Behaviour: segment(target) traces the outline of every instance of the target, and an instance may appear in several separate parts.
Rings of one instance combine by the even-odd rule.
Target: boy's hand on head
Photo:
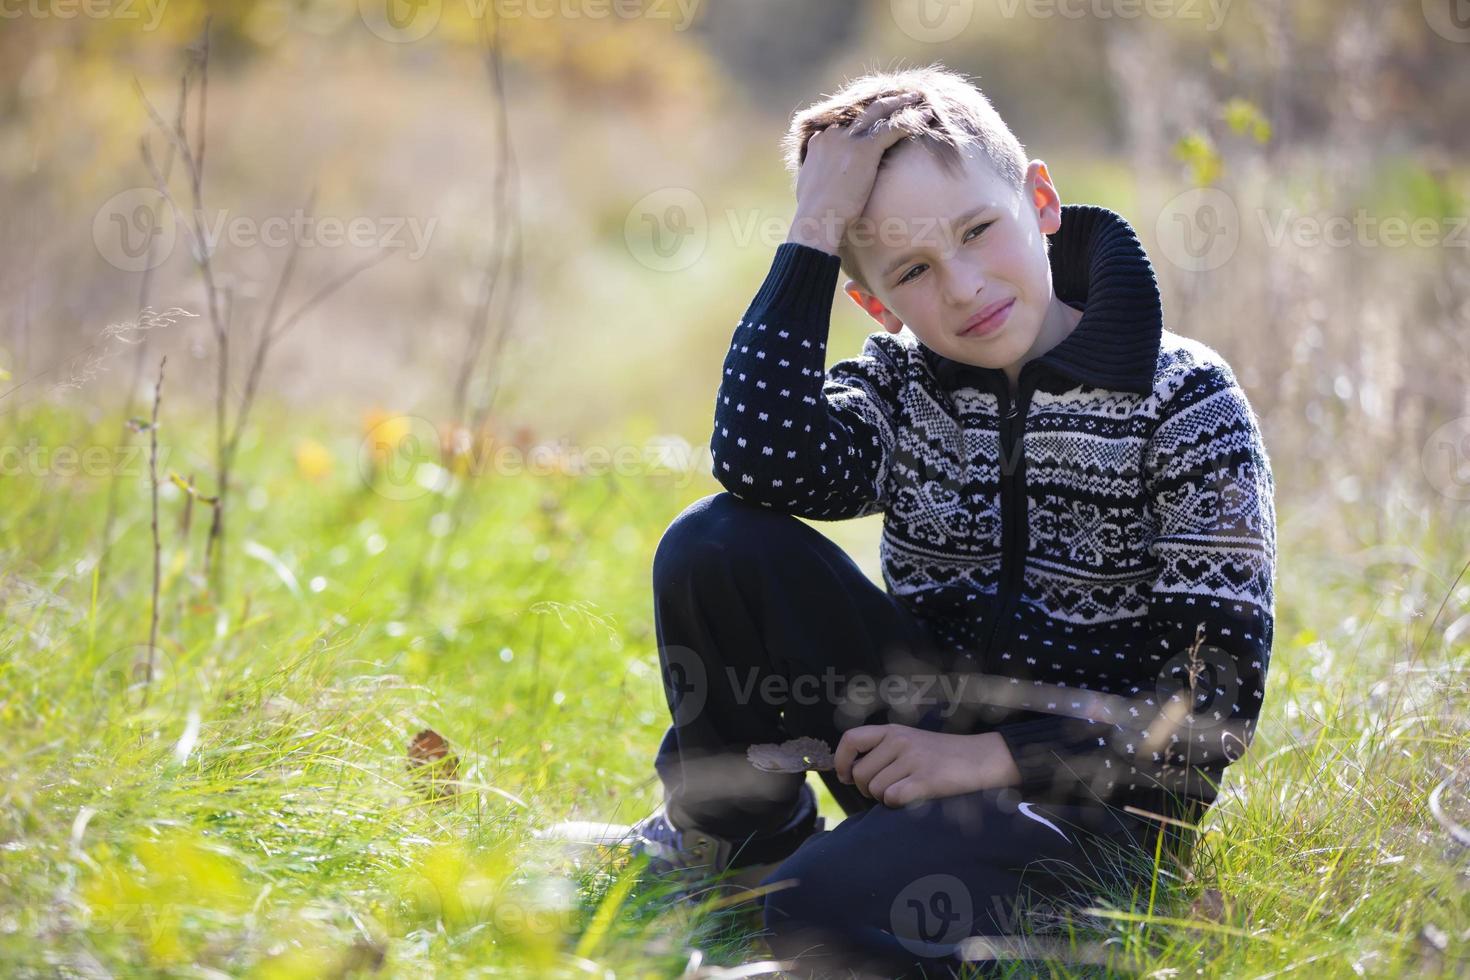
[[[1014,771],[1009,752],[996,733],[950,734],[896,724],[858,726],[844,733],[834,754],[834,769],[840,781],[856,786],[863,795],[894,808],[929,799],[941,798],[1011,784]]]
[[[865,208],[875,182],[879,163],[887,149],[906,136],[904,131],[894,128],[889,117],[897,110],[910,106],[922,98],[921,93],[907,93],[874,100],[853,124],[835,124],[816,133],[808,140],[805,158],[798,174],[796,216],[788,239],[836,254],[844,230]]]

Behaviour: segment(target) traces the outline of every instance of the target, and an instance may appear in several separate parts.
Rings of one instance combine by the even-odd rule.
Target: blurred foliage
[[[1193,182],[1200,186],[1208,186],[1214,183],[1220,175],[1223,165],[1219,154],[1207,136],[1196,132],[1188,134],[1176,143],[1174,151],[1175,157],[1183,161],[1190,169]]]
[[[1419,4],[1269,0],[1221,5],[1178,3],[1178,16],[1097,17],[1095,4],[976,0],[966,28],[946,43],[923,43],[903,30],[904,3],[646,2],[649,17],[588,17],[596,0],[540,3],[558,16],[526,16],[534,0],[445,0],[405,6],[404,43],[385,41],[358,0],[179,0],[131,8],[144,20],[28,17],[5,20],[0,37],[0,279],[0,370],[22,380],[73,355],[105,323],[136,316],[139,278],[101,260],[93,220],[116,193],[151,182],[139,159],[139,136],[162,152],[133,84],[169,116],[183,65],[207,13],[212,19],[207,206],[252,219],[287,212],[316,184],[323,213],[438,222],[426,259],[388,261],[301,326],[301,341],[272,360],[266,390],[304,401],[339,395],[355,412],[388,384],[430,414],[463,347],[459,340],[496,232],[494,99],[484,66],[482,29],[493,26],[503,47],[526,255],[525,305],[506,356],[525,361],[506,384],[518,414],[582,435],[623,431],[640,419],[704,444],[721,346],[768,260],[767,237],[734,234],[788,218],[792,198],[776,149],[790,112],[866,69],[940,62],[977,79],[1034,157],[1046,158],[1065,200],[1109,205],[1134,222],[1157,265],[1171,328],[1218,346],[1300,449],[1284,460],[1330,457],[1350,392],[1371,402],[1379,431],[1399,453],[1461,407],[1453,248],[1295,255],[1249,241],[1214,278],[1172,268],[1157,246],[1159,208],[1188,185],[1221,189],[1248,219],[1370,211],[1450,222],[1467,211],[1460,95],[1470,81],[1466,48],[1432,31]],[[710,247],[676,276],[643,267],[629,244],[630,217],[652,191],[691,188],[702,203]],[[283,260],[280,250],[223,244],[216,258],[245,324],[254,323]],[[154,281],[155,295],[198,311],[199,278],[182,238]],[[199,322],[160,339],[193,359],[177,390],[210,376],[212,343]],[[313,481],[331,478],[319,442],[292,433],[298,463]],[[837,300],[833,355],[872,324]],[[348,259],[322,250],[306,257],[304,280],[334,274]],[[1326,324],[1341,317],[1372,319],[1374,330],[1331,331]],[[1283,377],[1281,349],[1317,377]],[[1383,359],[1362,358],[1359,348],[1371,333]],[[1414,344],[1394,339],[1402,323],[1416,324]],[[121,367],[95,387],[128,382]],[[618,359],[649,350],[635,371]]]
[[[1269,122],[1258,107],[1246,99],[1236,97],[1229,100],[1222,109],[1222,116],[1233,132],[1240,133],[1247,133],[1259,143],[1264,143],[1270,139],[1271,129]]]
[[[94,935],[139,947],[149,964],[157,968],[185,967],[197,961],[210,929],[230,925],[250,908],[251,893],[243,882],[241,863],[219,847],[187,832],[169,827],[156,837],[137,840],[125,851],[105,843],[96,850],[95,872],[83,884],[79,893],[90,909],[89,929]],[[115,948],[114,953],[126,955],[127,950]]]

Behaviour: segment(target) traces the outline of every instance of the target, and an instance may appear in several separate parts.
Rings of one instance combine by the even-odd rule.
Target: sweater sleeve
[[[739,324],[724,362],[710,443],[713,475],[733,495],[792,515],[821,520],[837,520],[871,515],[885,510],[887,473],[893,453],[899,373],[885,333],[869,334],[860,355],[840,361],[824,372],[824,355],[830,324],[832,298],[841,261],[836,255],[792,241],[779,245],[766,278]]]
[[[1123,698],[1091,698],[1093,718],[1052,717],[997,726],[1021,771],[1021,792],[1055,790],[1110,801],[1160,791],[1214,802],[1226,767],[1241,757],[1252,740],[1262,703],[1274,627],[1275,519],[1273,475],[1256,416],[1229,368],[1220,362],[1195,370],[1173,397],[1144,452],[1144,480],[1159,528],[1149,548],[1157,563],[1149,600],[1146,641],[1136,661],[1145,670]]]

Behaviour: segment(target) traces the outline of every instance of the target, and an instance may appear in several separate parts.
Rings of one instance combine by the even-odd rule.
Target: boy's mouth
[[[992,304],[983,309],[969,320],[958,334],[963,337],[980,336],[993,332],[1003,324],[1015,302],[1013,298]]]

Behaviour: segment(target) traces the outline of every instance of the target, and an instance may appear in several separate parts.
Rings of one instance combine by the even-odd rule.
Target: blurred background
[[[233,406],[249,395],[319,425],[356,431],[368,412],[465,419],[476,410],[519,441],[614,446],[667,436],[704,476],[715,391],[729,337],[789,228],[794,195],[777,146],[792,113],[863,70],[940,63],[975,77],[1034,158],[1045,159],[1065,201],[1113,207],[1138,229],[1163,284],[1167,327],[1215,346],[1231,361],[1262,419],[1283,498],[1352,501],[1401,492],[1452,509],[1470,498],[1470,239],[1463,93],[1470,89],[1470,19],[1454,0],[1137,0],[239,0],[13,0],[0,17],[0,411],[47,401],[101,413],[149,398],[158,355],[170,353],[172,396],[208,415],[224,385]],[[837,294],[829,361],[854,354],[874,324]],[[195,314],[138,329],[143,306]],[[275,323],[266,355],[254,364],[262,324]],[[176,131],[186,75],[185,133],[191,165]],[[1378,538],[1339,527],[1343,547]],[[200,228],[210,249],[207,278],[198,260]],[[208,16],[207,85],[200,69]]]

